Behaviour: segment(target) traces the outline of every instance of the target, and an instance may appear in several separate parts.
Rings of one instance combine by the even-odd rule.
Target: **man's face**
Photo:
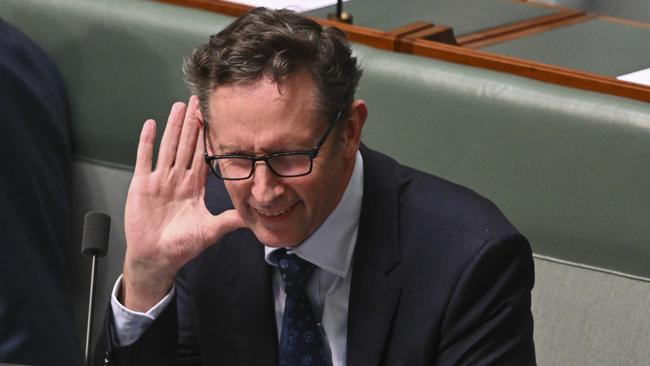
[[[316,113],[316,92],[313,80],[305,73],[299,73],[278,84],[265,77],[251,84],[223,86],[212,92],[209,103],[209,123],[210,154],[238,154],[250,156],[281,152],[312,149],[326,130],[329,122]],[[225,184],[234,205],[246,224],[261,242],[268,246],[297,246],[320,226],[337,205],[346,187],[354,165],[354,149],[342,147],[336,148],[336,134],[332,133],[313,162],[313,170],[308,176],[285,178],[275,176],[263,162],[258,162],[251,178],[239,181],[226,181]]]

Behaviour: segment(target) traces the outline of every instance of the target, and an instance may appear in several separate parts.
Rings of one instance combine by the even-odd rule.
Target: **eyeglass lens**
[[[270,157],[265,159],[266,162],[270,168],[276,175],[285,177],[298,176],[308,174],[311,170],[311,157],[307,154],[297,153]],[[216,159],[211,162],[214,170],[221,178],[230,179],[241,179],[249,177],[252,173],[255,164],[255,160],[243,157],[241,158],[234,157],[230,158],[222,158]]]

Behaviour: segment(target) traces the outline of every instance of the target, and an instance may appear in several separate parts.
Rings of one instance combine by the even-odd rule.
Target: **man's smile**
[[[289,216],[292,212],[297,202],[295,202],[287,207],[283,208],[266,209],[256,208],[251,206],[252,210],[260,217],[264,220],[270,220],[275,221],[282,220]]]

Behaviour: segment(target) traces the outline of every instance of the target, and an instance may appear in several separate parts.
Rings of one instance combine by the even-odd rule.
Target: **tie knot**
[[[289,295],[296,295],[304,290],[305,285],[315,270],[315,265],[301,258],[294,254],[287,253],[285,249],[276,250],[277,263],[285,285],[285,292]]]

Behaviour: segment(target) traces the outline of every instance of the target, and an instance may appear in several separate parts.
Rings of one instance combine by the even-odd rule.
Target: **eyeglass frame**
[[[283,178],[291,178],[309,175],[313,169],[313,161],[318,155],[327,138],[342,115],[343,108],[338,110],[336,116],[332,121],[323,135],[314,148],[307,150],[301,150],[281,152],[258,156],[249,156],[233,154],[225,154],[209,155],[207,149],[207,121],[204,125],[204,158],[205,162],[216,177],[222,180],[230,180],[234,181],[250,179],[253,175],[257,161],[263,161],[272,173],[277,176]],[[270,159],[281,156],[287,156],[289,155],[305,155],[309,157],[309,169],[307,172],[295,175],[282,175],[276,172],[268,161]],[[251,168],[248,176],[240,178],[225,178],[220,176],[210,162],[216,160],[224,159],[226,158],[234,158],[247,160],[251,161]]]

